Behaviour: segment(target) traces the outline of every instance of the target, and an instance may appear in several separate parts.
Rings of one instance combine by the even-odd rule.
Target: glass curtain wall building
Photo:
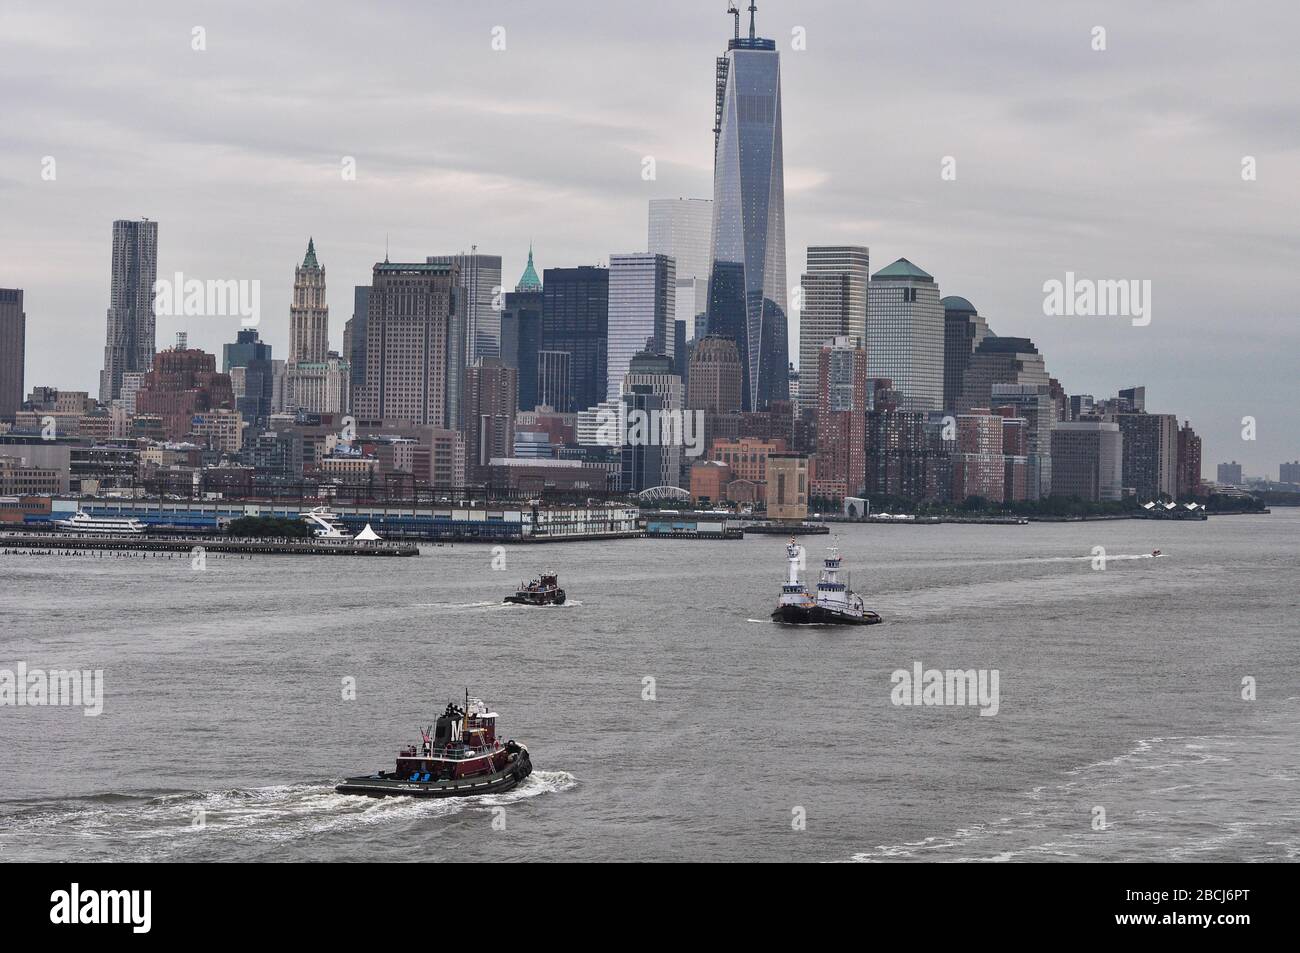
[[[736,35],[717,62],[715,113],[715,166],[711,262],[708,296],[708,331],[735,340],[741,356],[745,410],[761,410],[774,400],[787,400],[789,394],[780,62],[774,40],[756,37],[752,2],[748,39]]]

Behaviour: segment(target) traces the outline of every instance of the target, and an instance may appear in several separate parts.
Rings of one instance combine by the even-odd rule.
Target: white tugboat
[[[815,593],[811,593],[799,579],[800,548],[793,538],[787,546],[789,573],[771,618],[775,621],[791,624],[834,624],[865,625],[876,624],[882,621],[878,613],[866,609],[862,599],[840,580],[841,558],[837,548],[832,547],[824,561]]]

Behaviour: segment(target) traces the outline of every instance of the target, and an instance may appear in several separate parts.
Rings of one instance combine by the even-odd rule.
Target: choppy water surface
[[[785,628],[766,621],[785,571],[783,538],[754,536],[740,542],[635,541],[508,548],[508,571],[492,572],[489,546],[428,547],[418,559],[212,558],[200,572],[188,560],[0,555],[0,667],[104,669],[104,712],[92,719],[71,708],[0,708],[0,859],[341,860],[545,859],[856,860],[1289,860],[1300,850],[1300,511],[1181,524],[1132,521],[1016,526],[843,526],[834,534],[856,587],[887,621],[871,628]],[[467,685],[501,712],[503,733],[529,744],[537,771],[509,794],[446,801],[373,800],[333,794],[338,778],[381,767]],[[976,708],[893,706],[890,674],[920,661],[925,668],[998,669],[999,714],[981,718]],[[521,577],[554,567],[572,602],[561,608],[506,607],[498,601]],[[1101,544],[1111,558],[1104,572],[1092,570],[1091,549]],[[1242,700],[1243,677],[1257,679],[1257,700]],[[830,539],[808,537],[811,566]],[[357,700],[342,700],[343,678],[356,678]]]

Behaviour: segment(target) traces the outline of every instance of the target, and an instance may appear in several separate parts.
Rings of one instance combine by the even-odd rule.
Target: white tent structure
[[[368,522],[365,527],[354,539],[357,541],[380,541],[381,537],[373,530]]]

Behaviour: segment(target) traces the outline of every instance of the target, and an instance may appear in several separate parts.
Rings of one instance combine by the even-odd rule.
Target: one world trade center
[[[717,60],[716,86],[714,195],[708,306],[708,332],[735,340],[742,363],[744,410],[762,410],[775,400],[789,399],[780,60],[774,41],[755,36],[755,4],[750,2],[749,38],[740,37],[738,10],[732,8],[737,28],[725,55]]]

